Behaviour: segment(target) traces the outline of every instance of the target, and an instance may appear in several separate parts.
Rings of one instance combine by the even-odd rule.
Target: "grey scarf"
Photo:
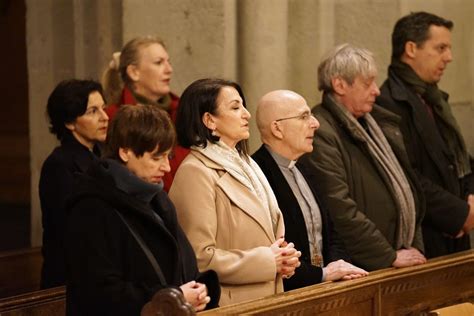
[[[339,108],[359,137],[363,139],[367,143],[370,154],[381,166],[390,180],[399,211],[399,220],[396,249],[411,247],[414,238],[416,221],[415,206],[415,202],[411,188],[406,176],[384,134],[369,112],[364,117],[371,137],[353,115],[344,107],[336,102],[332,96],[329,96],[332,100]]]

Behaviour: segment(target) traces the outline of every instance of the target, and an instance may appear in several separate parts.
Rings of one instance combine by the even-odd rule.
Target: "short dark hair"
[[[404,54],[406,42],[411,41],[415,43],[419,48],[429,37],[429,29],[431,25],[440,26],[444,27],[450,30],[453,28],[453,22],[451,21],[427,12],[413,12],[403,17],[396,22],[392,35],[392,58],[399,59]]]
[[[141,157],[146,152],[153,152],[158,146],[158,154],[162,153],[174,147],[176,139],[176,135],[173,124],[170,119],[168,113],[152,105],[124,105],[119,110],[110,124],[108,131],[103,155],[104,157],[122,161],[119,155],[119,148],[126,148],[131,150],[137,157]]]
[[[181,96],[177,113],[176,122],[177,137],[180,145],[186,148],[194,146],[206,147],[207,142],[216,143],[220,138],[212,135],[212,131],[207,128],[202,121],[203,115],[207,112],[214,115],[217,115],[217,100],[220,92],[223,87],[231,87],[236,89],[242,99],[244,108],[246,107],[245,98],[242,89],[236,82],[215,78],[208,78],[195,81],[187,87]],[[236,144],[236,148],[240,154],[248,155],[248,140],[242,140]]]
[[[47,105],[47,114],[49,118],[49,129],[51,133],[55,134],[58,139],[62,140],[66,134],[71,134],[70,130],[66,128],[65,124],[72,123],[78,117],[86,113],[89,95],[94,92],[99,92],[103,98],[103,92],[101,84],[92,80],[85,80],[71,79],[62,81],[57,85],[49,97]]]

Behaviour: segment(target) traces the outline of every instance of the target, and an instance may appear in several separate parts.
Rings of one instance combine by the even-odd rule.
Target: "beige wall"
[[[453,35],[454,59],[441,83],[441,87],[450,92],[453,109],[460,123],[470,150],[474,154],[474,101],[474,50],[473,31],[474,1],[468,0],[252,0],[87,0],[83,1],[65,0],[27,0],[27,38],[30,91],[30,126],[32,182],[32,240],[34,245],[40,244],[41,230],[37,187],[41,163],[56,143],[47,131],[44,109],[48,94],[59,80],[70,77],[87,77],[98,78],[113,51],[119,49],[123,40],[127,41],[137,35],[155,34],[165,39],[174,67],[172,90],[180,94],[189,83],[201,77],[216,76],[236,80],[242,84],[252,115],[259,97],[268,91],[279,88],[290,88],[306,97],[310,105],[316,104],[320,98],[316,85],[316,67],[323,54],[337,43],[350,42],[368,48],[374,52],[379,66],[379,84],[383,81],[391,52],[390,35],[395,21],[401,16],[411,11],[426,10],[453,20],[455,24]],[[256,149],[259,144],[258,132],[252,125],[251,149]]]

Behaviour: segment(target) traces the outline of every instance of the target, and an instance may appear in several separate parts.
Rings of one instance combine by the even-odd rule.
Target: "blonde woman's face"
[[[170,63],[169,55],[162,45],[155,43],[142,48],[139,52],[140,55],[136,66],[134,69],[134,80],[135,92],[149,99],[154,101],[170,93],[170,83],[173,69]]]

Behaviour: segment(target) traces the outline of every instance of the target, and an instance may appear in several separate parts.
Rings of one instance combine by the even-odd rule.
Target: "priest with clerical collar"
[[[325,281],[357,278],[367,275],[367,272],[341,259],[348,259],[343,246],[333,229],[326,210],[322,207],[316,195],[316,191],[306,180],[302,170],[297,163],[298,158],[304,154],[312,151],[312,144],[314,135],[319,126],[319,122],[312,114],[303,97],[291,91],[283,90],[277,90],[269,93],[262,97],[257,108],[257,122],[261,135],[263,145],[252,157],[260,166],[268,180],[275,194],[284,217],[287,238],[291,239],[302,253],[300,260],[301,264],[292,278],[284,280],[284,286],[286,291]]]

